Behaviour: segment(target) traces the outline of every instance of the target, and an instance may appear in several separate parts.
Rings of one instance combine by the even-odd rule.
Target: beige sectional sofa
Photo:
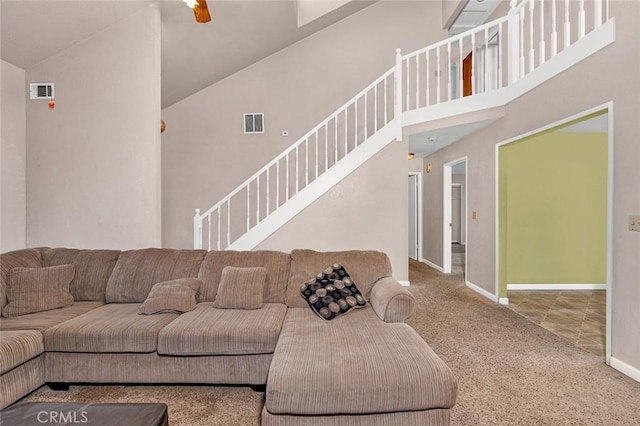
[[[371,251],[325,252],[298,249],[290,253],[267,251],[248,252],[154,249],[124,251],[39,248],[0,254],[2,308],[4,312],[11,271],[21,268],[47,268],[60,265],[74,265],[75,274],[68,288],[74,300],[70,306],[0,319],[1,409],[45,383],[183,383],[267,385],[262,421],[264,425],[447,425],[457,392],[456,380],[449,369],[412,328],[402,322],[415,310],[414,296],[392,278],[390,262],[385,254]],[[334,263],[343,264],[368,304],[330,321],[319,318],[300,295],[300,285]],[[260,309],[220,309],[213,307],[226,266],[266,268]],[[183,278],[201,279],[195,309],[182,313],[138,314],[139,309],[155,284]]]

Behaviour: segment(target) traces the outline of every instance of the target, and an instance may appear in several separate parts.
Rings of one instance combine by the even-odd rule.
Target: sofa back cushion
[[[204,282],[197,296],[198,301],[214,302],[221,279],[222,271],[226,266],[241,267],[264,267],[267,271],[267,276],[264,288],[263,303],[284,303],[286,290],[290,269],[290,257],[288,253],[273,251],[210,251],[205,258],[198,277]]]
[[[0,311],[7,305],[6,289],[8,273],[14,268],[19,267],[33,268],[42,267],[42,248],[32,248],[8,252],[0,255]]]
[[[57,248],[46,248],[42,250],[43,266],[56,266],[66,264],[71,264],[75,266],[75,275],[70,285],[70,289],[75,301],[105,301],[105,296],[107,283],[121,251],[113,250],[96,250]]]
[[[206,250],[151,249],[145,249],[124,251],[120,254],[106,287],[106,303],[137,303],[144,302],[154,284],[181,278],[197,278]]]
[[[291,255],[291,271],[285,301],[288,307],[307,307],[305,300],[301,297],[300,290],[302,284],[311,279],[333,264],[339,264],[343,266],[366,300],[368,300],[372,287],[379,279],[393,275],[390,262],[386,254],[378,251],[352,251],[330,252],[319,252],[311,250],[292,250]]]

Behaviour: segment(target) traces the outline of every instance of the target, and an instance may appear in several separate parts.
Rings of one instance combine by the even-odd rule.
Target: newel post
[[[402,89],[403,85],[402,72],[402,59],[401,50],[399,47],[396,51],[396,61],[394,74],[395,82],[394,111],[394,115],[396,122],[396,141],[402,141],[403,126],[402,119],[403,114],[402,109]]]
[[[510,10],[508,14],[508,66],[509,84],[515,83],[520,78],[520,38],[521,34],[520,29],[520,19],[519,12],[516,8],[518,1],[516,0],[510,0]]]
[[[196,209],[194,219],[194,249],[202,249],[202,223],[200,213],[200,209]]]

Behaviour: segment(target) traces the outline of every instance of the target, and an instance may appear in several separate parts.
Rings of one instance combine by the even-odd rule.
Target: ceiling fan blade
[[[205,23],[211,21],[211,19],[207,5],[206,0],[198,0],[197,5],[193,9],[196,21],[199,23]]]

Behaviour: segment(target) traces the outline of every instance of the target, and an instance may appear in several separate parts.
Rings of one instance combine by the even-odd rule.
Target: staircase
[[[204,213],[197,209],[194,219],[194,248],[245,250],[252,249],[394,140],[402,140],[404,133],[413,126],[448,117],[503,106],[606,46],[615,40],[615,24],[609,13],[609,0],[521,0],[511,0],[510,11],[506,16],[406,55],[397,50],[395,66],[387,71]]]

